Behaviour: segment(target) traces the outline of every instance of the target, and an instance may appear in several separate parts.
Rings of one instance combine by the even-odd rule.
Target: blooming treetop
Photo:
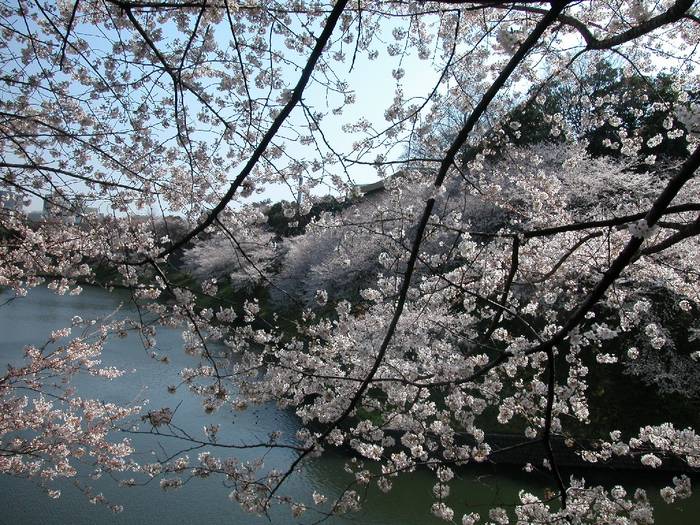
[[[99,352],[107,338],[130,328],[139,331],[147,348],[155,345],[156,329],[138,319],[105,323],[72,340],[68,331],[50,335],[47,347],[25,349],[26,363],[0,376],[2,472],[43,479],[75,475],[74,460],[89,454],[104,469],[160,478],[165,489],[180,486],[182,474],[225,476],[233,488],[232,497],[251,512],[265,512],[273,502],[288,504],[296,516],[312,505],[327,513],[354,510],[359,503],[358,487],[372,482],[389,491],[394,477],[426,465],[436,476],[434,515],[471,524],[479,517],[468,509],[461,518],[444,501],[456,467],[496,456],[482,427],[484,414],[494,410],[499,423],[521,420],[526,439],[541,442],[557,491],[551,499],[524,493],[515,512],[520,523],[559,521],[652,522],[652,509],[644,493],[594,487],[561,477],[551,439],[568,435],[567,423],[589,421],[587,358],[594,356],[599,366],[623,360],[638,374],[659,376],[659,353],[697,340],[699,245],[697,74],[700,23],[693,0],[578,1],[284,2],[81,0],[55,3],[24,0],[0,3],[2,74],[0,78],[0,186],[15,196],[44,200],[48,215],[32,224],[22,212],[3,206],[0,282],[20,297],[49,277],[57,294],[80,293],[77,281],[94,281],[96,267],[113,269],[140,308],[167,326],[181,326],[192,366],[182,371],[183,385],[211,412],[272,401],[296,411],[305,426],[295,437],[274,435],[256,444],[230,443],[228,449],[286,447],[299,453],[284,472],[205,452],[194,466],[183,456],[158,465],[130,461],[131,444],[106,437],[141,409],[86,401],[54,381],[82,371],[110,377],[120,372],[99,367]],[[628,75],[652,78],[662,70],[673,79],[674,102],[650,97],[646,110],[662,116],[663,130],[650,138],[616,114],[614,95],[581,91],[575,101],[582,127],[612,129],[604,144],[615,158],[592,157],[562,113],[548,113],[542,95],[549,86],[576,81],[579,71],[614,57]],[[299,214],[327,187],[337,196],[353,196],[358,169],[369,166],[390,177],[383,197],[318,219],[304,236],[291,241],[281,269],[275,269],[273,238],[260,227],[260,210],[246,199],[274,183],[292,188]],[[232,277],[233,281],[262,283],[288,296],[295,276],[310,277],[292,330],[251,295],[236,305],[202,306],[201,298],[216,298],[219,283],[208,279],[196,290],[171,280],[170,271],[183,249],[191,267]],[[614,455],[638,455],[642,464],[655,468],[673,455],[694,469],[700,461],[700,436],[669,424],[642,427],[635,437],[615,432],[596,449],[578,451],[586,461],[603,461]],[[317,492],[306,502],[284,497],[285,481],[307,458],[347,445],[376,468],[357,467],[356,484],[333,503]],[[380,124],[355,95],[351,72],[374,61],[390,70],[394,92]],[[551,140],[532,147],[515,146],[511,138],[528,134],[527,124],[513,119],[513,109],[538,108]],[[140,210],[178,215],[188,222],[186,233],[164,235],[139,216]],[[179,439],[170,407],[142,413],[143,423]],[[406,83],[414,68],[435,71],[435,82],[417,97]],[[682,138],[688,153],[679,161],[642,152]],[[680,377],[697,378],[697,350],[674,358]],[[689,478],[677,477],[661,494],[667,502],[690,495]],[[660,292],[685,319],[679,331],[653,302]],[[223,342],[237,358],[234,365],[210,351],[213,342]],[[334,290],[334,275],[361,288],[345,296]],[[299,259],[331,246],[334,254],[303,262]],[[486,513],[493,523],[508,521],[504,508]],[[217,428],[209,428],[204,442],[216,444]],[[461,115],[445,134],[445,115]],[[218,260],[209,259],[206,242],[215,243]],[[106,219],[89,210],[91,206],[112,214]],[[674,374],[666,388],[682,388]],[[230,252],[231,268],[219,256]]]

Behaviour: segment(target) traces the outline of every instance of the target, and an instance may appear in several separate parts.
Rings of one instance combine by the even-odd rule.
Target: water
[[[125,511],[115,515],[101,505],[92,505],[70,480],[58,483],[63,495],[57,500],[50,499],[31,481],[0,475],[0,525],[47,524],[133,524],[150,523],[187,524],[191,523],[252,525],[271,522],[266,518],[249,515],[228,498],[230,491],[222,478],[193,479],[177,491],[163,492],[156,481],[144,487],[121,488],[111,479],[92,480],[82,476],[81,482],[88,483],[115,503],[124,505]],[[176,421],[196,435],[206,425],[217,422],[222,428],[221,441],[258,441],[274,430],[281,430],[288,436],[293,435],[299,425],[293,414],[268,405],[241,413],[222,410],[208,416],[183,388],[175,394],[167,394],[167,386],[179,383],[178,372],[183,366],[192,366],[195,362],[180,350],[181,338],[178,330],[158,329],[159,351],[169,354],[171,364],[165,365],[150,359],[134,335],[108,342],[103,357],[104,365],[135,371],[112,381],[87,377],[78,378],[75,382],[81,395],[124,404],[149,399],[151,408],[179,406]],[[15,300],[0,308],[0,363],[18,363],[22,347],[27,344],[42,345],[52,329],[68,326],[72,317],[95,318],[111,314],[124,302],[118,317],[132,313],[127,293],[118,291],[111,294],[96,288],[86,288],[80,296],[59,297],[42,287],[31,291],[28,297]],[[385,495],[372,486],[363,494],[366,498],[362,511],[345,517],[333,517],[326,523],[358,523],[376,525],[415,525],[442,523],[429,514],[435,477],[425,470],[396,480],[393,491]],[[464,512],[483,512],[493,505],[510,506],[516,503],[518,491],[524,489],[539,495],[553,484],[549,478],[528,475],[516,469],[485,466],[460,472],[448,501],[455,510],[457,522]],[[307,502],[315,489],[333,499],[352,481],[342,468],[348,457],[339,454],[329,454],[308,464],[304,470],[287,481],[282,493]],[[697,523],[700,518],[700,498],[695,496],[682,504],[658,505],[657,524]],[[153,451],[173,453],[179,444],[165,438],[155,439],[151,436],[132,436],[139,452],[135,459],[144,462],[152,461]],[[658,501],[658,490],[668,482],[667,477],[651,477],[636,473],[621,478],[632,486],[643,486]],[[312,523],[323,516],[308,511],[301,519],[293,519],[287,507],[277,507],[270,515],[273,524]],[[283,469],[295,458],[292,452],[276,450],[266,455],[265,466]],[[613,484],[608,474],[588,474],[601,484]],[[8,292],[0,293],[0,304],[10,297]]]

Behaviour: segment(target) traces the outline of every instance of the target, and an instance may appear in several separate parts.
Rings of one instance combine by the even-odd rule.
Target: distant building
[[[386,189],[387,183],[394,179],[399,179],[405,176],[404,170],[399,170],[394,173],[386,176],[385,178],[369,184],[359,185],[357,188],[360,194],[361,195],[366,198],[374,198],[382,194]]]
[[[385,188],[385,180],[380,180],[370,184],[361,185],[358,187],[359,191],[362,195],[366,195],[374,193],[383,191]]]
[[[68,199],[57,191],[46,196],[43,201],[43,218],[47,220],[59,220],[64,223],[69,224],[73,222],[73,207]]]

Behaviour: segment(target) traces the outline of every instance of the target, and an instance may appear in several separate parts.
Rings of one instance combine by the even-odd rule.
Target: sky
[[[388,123],[384,117],[385,109],[391,104],[397,82],[392,76],[392,71],[401,65],[406,74],[400,81],[406,98],[423,97],[430,93],[439,76],[429,61],[421,61],[413,53],[406,56],[389,56],[386,52],[386,44],[378,43],[383,39],[388,43],[393,42],[392,30],[397,22],[387,22],[375,36],[375,47],[380,51],[378,59],[370,61],[365,53],[359,52],[352,72],[348,72],[353,44],[346,46],[347,63],[338,65],[336,72],[344,78],[355,93],[356,103],[346,107],[341,116],[330,115],[322,122],[321,127],[327,139],[340,153],[349,153],[353,142],[357,137],[342,131],[342,125],[365,117],[375,128],[384,129]],[[324,92],[312,85],[307,88],[304,98],[305,105],[322,112],[328,112],[328,106],[338,106],[337,98],[328,103]],[[351,180],[360,185],[375,182],[378,178],[376,170],[370,166],[355,166],[350,169]],[[268,186],[264,192],[253,197],[257,200],[268,199],[275,201],[292,198],[287,187],[281,184]],[[293,59],[298,64],[304,64],[306,56],[295,55],[285,50],[281,37],[273,36],[272,42],[274,47]],[[282,66],[282,73],[288,87],[293,87],[299,76],[299,70],[290,66]],[[311,150],[291,143],[287,151],[294,158],[311,158]],[[301,108],[297,107],[288,120],[291,126],[302,126],[306,124]],[[221,38],[230,39],[226,24],[222,24],[216,31],[221,31]],[[35,198],[30,209],[41,209],[41,202]],[[79,31],[89,39],[90,27],[84,27]],[[239,166],[229,172],[230,181],[236,176]],[[398,158],[403,152],[396,150],[391,153],[390,158]],[[322,185],[315,190],[320,194],[329,190]],[[339,37],[337,27],[333,37]],[[170,29],[166,27],[162,29],[167,33]],[[320,28],[314,30],[318,35]],[[364,158],[369,161],[374,159]]]
[[[344,107],[343,113],[339,116],[332,115],[330,109],[339,105],[337,99],[328,103],[324,92],[317,86],[307,86],[303,99],[305,104],[312,109],[330,114],[320,123],[323,134],[338,152],[349,154],[352,150],[353,142],[359,139],[357,135],[344,132],[342,126],[363,118],[370,122],[375,129],[382,130],[391,123],[385,119],[385,112],[394,98],[397,82],[391,71],[401,66],[406,72],[400,83],[406,98],[415,97],[427,97],[440,77],[428,60],[420,60],[413,54],[391,57],[385,52],[380,52],[378,59],[369,60],[366,53],[359,52],[351,72],[349,56],[347,63],[336,68],[336,73],[343,78],[355,93],[355,103]],[[354,182],[359,185],[375,182],[381,178],[372,166],[362,165],[355,165],[348,170]],[[287,186],[269,186],[265,193],[256,197],[258,199],[270,199],[274,202],[284,199],[291,199]],[[297,106],[287,122],[306,125],[301,108]],[[287,84],[291,87],[296,83],[299,74],[295,71],[285,71]],[[301,157],[308,154],[309,150],[292,146],[288,151]],[[387,25],[379,36],[391,40],[392,26]],[[399,158],[403,152],[394,150],[388,158]],[[374,159],[368,157],[361,160],[369,161]],[[341,172],[341,166],[336,167]]]
[[[345,47],[347,62],[337,66],[336,73],[343,78],[355,93],[355,103],[345,107],[341,116],[335,116],[330,113],[330,107],[340,106],[338,97],[328,99],[325,92],[316,85],[308,85],[304,95],[304,103],[313,110],[330,114],[321,123],[321,128],[326,138],[338,152],[349,154],[356,136],[342,131],[342,125],[364,118],[376,129],[384,129],[389,123],[384,117],[385,110],[392,103],[397,82],[392,76],[392,70],[400,66],[405,70],[405,75],[400,81],[406,97],[425,97],[430,93],[438,78],[429,61],[422,61],[413,55],[389,57],[385,50],[386,46],[379,44],[375,46],[380,52],[377,60],[369,60],[366,53],[358,53],[353,69],[349,71],[354,43]],[[353,182],[360,185],[375,182],[379,177],[374,167],[357,165],[348,170]],[[281,184],[269,185],[263,193],[254,195],[251,199],[256,200],[268,199],[274,202],[292,198],[288,187]],[[296,84],[300,71],[290,66],[282,65],[282,73],[289,89]],[[296,158],[309,158],[313,150],[289,143],[287,153]],[[284,51],[284,45],[280,38],[275,36],[272,45],[290,57],[298,64],[304,64],[307,57]],[[302,108],[297,106],[286,123],[306,126]],[[380,41],[394,42],[390,32],[394,25],[389,25],[373,36]],[[97,34],[96,29],[86,26],[73,29],[90,42],[90,33]],[[102,54],[108,51],[96,35],[92,43]],[[28,211],[36,211],[42,208],[41,200],[34,197]],[[221,24],[222,38],[230,39],[226,24]],[[328,187],[320,186],[314,191],[318,194],[328,193]],[[398,158],[404,152],[394,150],[390,158]],[[228,175],[232,180],[237,174],[237,167]],[[338,28],[335,29],[334,38],[338,37]],[[76,184],[74,188],[79,189],[82,185]],[[374,159],[364,158],[365,162]],[[343,170],[337,166],[338,172]]]

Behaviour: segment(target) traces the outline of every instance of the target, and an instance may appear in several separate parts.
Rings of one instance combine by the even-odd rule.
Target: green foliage
[[[531,102],[517,107],[511,111],[503,128],[509,142],[518,145],[528,145],[546,142],[561,142],[568,139],[585,139],[588,143],[588,152],[594,156],[621,156],[620,146],[610,148],[606,143],[619,144],[621,137],[638,136],[642,143],[639,154],[643,156],[654,155],[668,159],[683,159],[687,154],[687,140],[685,136],[673,138],[665,137],[667,130],[664,123],[669,108],[676,107],[681,103],[670,76],[645,77],[637,73],[625,74],[624,70],[608,62],[603,61],[596,64],[593,70],[571,82],[547,85],[539,91]],[[648,145],[648,140],[657,135],[665,136],[663,142],[657,145]],[[516,130],[509,126],[509,122],[517,122],[521,125]],[[552,134],[552,128],[561,127],[561,133]],[[674,123],[674,127],[682,127],[681,123]]]

